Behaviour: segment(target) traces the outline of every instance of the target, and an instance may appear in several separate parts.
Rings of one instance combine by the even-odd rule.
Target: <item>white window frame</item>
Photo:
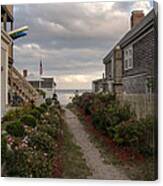
[[[133,68],[133,46],[130,46],[124,49],[124,70],[128,70]]]

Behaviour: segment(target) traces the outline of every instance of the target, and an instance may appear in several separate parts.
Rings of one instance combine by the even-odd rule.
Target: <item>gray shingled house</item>
[[[108,86],[107,81],[105,77],[105,75],[103,72],[102,77],[101,79],[97,79],[93,81],[92,82],[92,91],[95,93],[103,92],[107,92],[108,90]]]
[[[129,102],[135,110],[138,117],[143,117],[149,114],[154,111],[154,95],[153,93],[157,91],[157,84],[155,80],[157,80],[156,73],[157,75],[157,11],[153,8],[145,17],[142,11],[133,11],[131,17],[131,28],[129,32],[118,42],[103,60],[105,67],[105,75],[108,86],[108,91],[116,94],[118,99],[121,101]]]

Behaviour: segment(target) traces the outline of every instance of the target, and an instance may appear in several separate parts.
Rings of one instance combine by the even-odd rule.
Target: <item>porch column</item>
[[[3,27],[6,32],[7,30],[7,14],[5,13],[3,17]]]
[[[123,92],[122,77],[122,51],[120,47],[121,46],[117,46],[115,49],[114,53],[115,61],[114,59],[115,68],[115,72],[114,70],[115,76],[115,78],[114,89],[117,100],[121,101],[122,100]]]

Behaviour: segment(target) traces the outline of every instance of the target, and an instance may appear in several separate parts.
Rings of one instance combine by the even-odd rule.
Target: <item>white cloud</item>
[[[96,14],[100,14],[107,11],[112,10],[112,8],[115,3],[116,2],[107,2],[109,3],[105,2],[98,2],[98,7],[96,3],[83,3],[83,5],[85,9],[86,15],[87,13]]]
[[[91,81],[98,78],[101,78],[104,67],[102,63],[102,59],[127,31],[129,28],[130,12],[135,9],[140,9],[147,13],[151,7],[150,1],[137,1],[135,2],[122,2],[114,3],[116,2],[90,3],[72,3],[68,4],[60,3],[56,4],[34,5],[20,5],[15,8],[15,19],[16,27],[19,27],[25,24],[29,26],[29,32],[27,36],[19,40],[16,40],[14,48],[15,52],[15,65],[21,70],[25,68],[29,70],[32,73],[38,73],[39,69],[39,64],[40,58],[43,58],[43,68],[45,74],[48,75],[56,76],[57,83],[60,88],[87,88],[91,86]]]
[[[31,50],[35,49],[40,50],[40,46],[38,44],[32,43],[30,44],[23,44],[22,47],[24,49],[33,49]]]
[[[90,90],[92,86],[92,82],[94,79],[101,78],[101,76],[102,72],[100,71],[95,73],[89,74],[82,74],[78,75],[74,74],[68,75],[56,76],[57,88],[63,88],[67,89],[71,88],[74,89],[90,88]]]
[[[146,0],[142,1],[136,1],[133,5],[133,11],[134,9],[137,10],[143,10],[145,14],[147,14],[151,8],[150,1]]]
[[[46,20],[43,20],[43,19],[39,17],[39,18],[36,19],[38,24],[39,24],[47,29],[47,33],[48,31],[53,32],[67,32],[67,30],[61,25],[57,23]]]
[[[58,78],[59,81],[62,81],[68,83],[73,83],[74,81],[78,83],[85,83],[89,81],[91,76],[92,75],[66,75],[68,76],[63,76]]]

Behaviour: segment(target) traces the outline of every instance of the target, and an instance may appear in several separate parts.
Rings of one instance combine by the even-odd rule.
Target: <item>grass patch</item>
[[[78,179],[82,179],[86,178],[91,175],[90,171],[86,164],[86,162],[81,151],[81,148],[74,143],[73,141],[73,137],[71,133],[69,131],[66,124],[64,122],[63,127],[64,140],[63,149],[63,177],[65,178]]]

